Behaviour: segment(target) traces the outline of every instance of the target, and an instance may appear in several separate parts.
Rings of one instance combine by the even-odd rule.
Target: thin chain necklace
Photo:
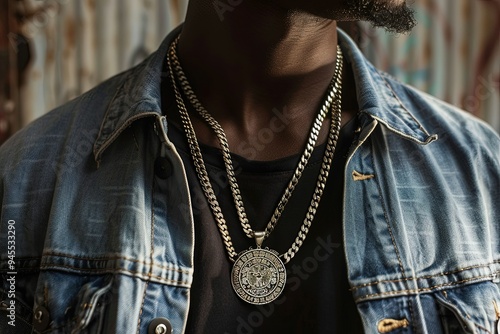
[[[279,297],[285,287],[286,279],[286,271],[285,266],[296,254],[307,236],[321,199],[329,173],[340,130],[341,118],[342,56],[341,48],[337,46],[337,60],[334,75],[329,87],[327,96],[314,122],[304,151],[293,175],[265,230],[261,231],[254,231],[249,224],[234,171],[228,143],[225,133],[219,124],[200,103],[190,85],[178,59],[177,52],[178,36],[171,45],[167,57],[170,78],[172,83],[177,104],[197,175],[215,219],[230,260],[234,263],[231,277],[233,288],[238,296],[246,302],[258,305],[270,303]],[[235,250],[229,234],[225,219],[212,187],[190,117],[176,82],[178,80],[184,94],[195,109],[214,131],[219,141],[231,191],[241,225],[247,237],[255,239],[256,249],[251,248],[238,254]],[[285,254],[279,255],[276,251],[260,247],[274,229],[304,170],[314,149],[324,119],[329,110],[333,113],[325,151],[313,196],[305,218],[296,238]]]

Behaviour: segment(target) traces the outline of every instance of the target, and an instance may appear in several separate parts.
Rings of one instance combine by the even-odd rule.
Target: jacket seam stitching
[[[351,290],[357,290],[366,287],[379,284],[382,283],[391,283],[404,281],[411,280],[418,280],[429,279],[434,278],[440,276],[444,276],[454,274],[472,269],[474,269],[486,267],[490,266],[492,264],[499,263],[500,261],[493,261],[493,262],[486,264],[471,266],[464,268],[462,268],[452,271],[445,272],[433,275],[430,275],[418,277],[413,277],[401,279],[386,280],[382,280],[378,281],[355,286],[350,289]]]
[[[80,260],[124,260],[129,261],[134,263],[138,263],[146,265],[150,265],[150,263],[144,261],[132,259],[132,258],[116,256],[114,257],[96,257],[92,258],[86,257],[81,257],[63,254],[61,253],[55,253],[51,252],[53,253],[45,253],[42,255],[49,256],[58,256],[63,257]],[[158,267],[159,268],[177,272],[181,273],[190,274],[190,271],[188,270],[177,269],[172,267],[163,265],[153,264],[154,267]]]
[[[151,193],[151,198],[152,202],[151,209],[151,237],[150,241],[151,245],[150,250],[150,261],[151,263],[149,273],[148,275],[151,276],[153,270],[154,248],[154,239],[155,217],[155,182],[153,177],[153,181]],[[141,307],[139,315],[136,333],[139,334],[140,330],[141,318],[143,313],[145,302],[148,287],[149,283],[149,279],[145,285],[144,291],[143,293]]]
[[[190,283],[186,281],[174,280],[151,274],[152,273],[145,273],[136,271],[132,271],[123,269],[114,270],[100,269],[86,269],[81,272],[96,273],[118,273],[116,272],[124,273],[128,273],[139,276],[144,277],[153,278],[166,283],[173,283],[187,285]],[[72,270],[78,269],[82,269],[74,267],[65,265],[58,265],[54,266],[42,266],[40,270],[57,268],[74,269]]]
[[[486,275],[484,276],[480,276],[467,279],[455,282],[446,283],[425,288],[412,289],[392,291],[372,294],[365,295],[357,298],[356,301],[357,302],[374,297],[380,296],[395,295],[403,293],[404,294],[424,292],[429,292],[435,289],[439,288],[452,286],[470,282],[486,278],[491,278],[493,275]]]

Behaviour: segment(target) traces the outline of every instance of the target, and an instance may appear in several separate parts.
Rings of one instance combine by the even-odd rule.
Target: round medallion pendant
[[[277,252],[266,249],[257,248],[245,251],[238,257],[233,266],[231,278],[233,288],[237,295],[243,300],[251,304],[260,305],[270,303],[278,298],[284,289],[286,281],[286,269]]]

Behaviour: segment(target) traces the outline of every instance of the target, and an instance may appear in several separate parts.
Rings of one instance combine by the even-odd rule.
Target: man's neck
[[[337,35],[335,21],[317,18],[305,13],[291,13],[263,1],[244,1],[232,10],[222,13],[217,11],[210,0],[203,5],[204,0],[199,0],[191,3],[179,44],[179,58],[194,90],[205,107],[221,124],[228,136],[229,142],[241,140],[256,134],[262,129],[268,127],[277,110],[283,114],[290,120],[287,125],[288,138],[296,138],[298,147],[307,136],[313,120],[321,105],[328,86],[334,73],[336,58]],[[209,130],[198,124],[201,140],[214,143]],[[283,132],[283,143],[287,134]],[[326,131],[321,137],[326,138]],[[269,158],[265,153],[264,158]]]

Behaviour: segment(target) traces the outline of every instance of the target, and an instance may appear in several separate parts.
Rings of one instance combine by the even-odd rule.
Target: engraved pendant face
[[[251,249],[243,252],[234,263],[231,276],[232,286],[238,296],[245,301],[251,304],[260,305],[270,303],[279,297],[284,289],[286,281],[286,268],[276,252],[265,249],[257,248],[259,249]]]

